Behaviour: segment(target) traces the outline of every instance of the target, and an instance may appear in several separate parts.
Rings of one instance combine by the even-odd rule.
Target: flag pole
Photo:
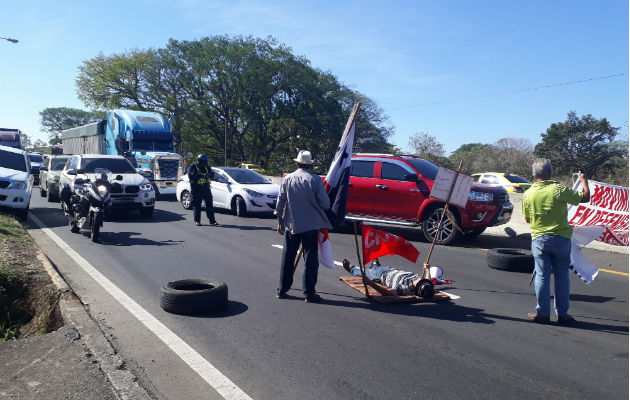
[[[370,295],[365,280],[366,277],[365,272],[365,267],[361,258],[358,241],[357,226],[357,225],[356,221],[353,221],[354,231],[355,242],[358,260],[359,262],[360,269],[362,276],[362,280],[364,287],[366,295],[369,299]]]
[[[423,273],[422,278],[425,278],[428,273],[428,279],[430,279],[429,262],[436,243],[437,237],[441,229],[443,223],[444,217],[449,211],[449,204],[453,190],[455,185],[463,163],[463,160],[460,160],[459,166],[456,172],[455,178],[454,178],[448,193],[447,201],[439,222],[438,227],[434,236],[431,247],[424,265],[423,266]]]
[[[351,128],[355,121],[361,106],[361,102],[357,102],[353,107],[353,110],[352,110],[344,130],[340,143],[347,137],[350,132]],[[299,250],[294,261],[294,267],[293,271],[295,272],[299,263],[299,260],[303,252],[303,248],[300,244]]]

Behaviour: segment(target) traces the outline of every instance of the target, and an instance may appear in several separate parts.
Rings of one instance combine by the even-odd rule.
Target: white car
[[[114,177],[119,176],[123,179],[112,184],[112,190],[110,194],[113,209],[138,209],[143,217],[149,217],[153,215],[155,203],[155,192],[152,184],[146,178],[139,174],[126,157],[115,155],[84,154],[70,156],[61,173],[59,180],[60,192],[61,196],[65,187],[69,188],[71,193],[74,192],[74,180],[78,177],[94,180],[99,177],[94,171],[100,168],[109,170]]]
[[[4,146],[0,146],[0,207],[5,207],[15,209],[18,217],[22,221],[26,220],[28,213],[34,178],[31,174],[30,163],[28,153],[19,149]]]
[[[215,174],[210,186],[213,198],[213,207],[227,209],[242,217],[250,213],[274,213],[280,187],[256,172],[246,169],[226,167],[228,168],[212,168]],[[186,210],[192,209],[192,200],[188,175],[184,174],[179,179],[176,190],[176,196]]]

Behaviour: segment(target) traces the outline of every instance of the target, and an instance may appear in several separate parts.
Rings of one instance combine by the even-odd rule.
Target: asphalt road
[[[571,327],[536,324],[526,321],[526,313],[535,307],[533,288],[528,286],[529,274],[495,271],[486,266],[486,248],[508,247],[503,239],[482,235],[478,240],[449,247],[436,247],[431,262],[444,268],[446,278],[456,281],[445,290],[461,298],[440,304],[382,305],[371,302],[337,279],[346,271],[320,268],[317,290],[326,300],[321,304],[304,304],[301,294],[302,267],[298,269],[289,300],[275,299],[281,252],[282,237],[274,230],[276,220],[270,217],[239,218],[222,212],[216,215],[222,227],[193,226],[192,212],[184,210],[176,201],[159,201],[153,219],[142,219],[137,212],[124,213],[106,222],[101,234],[102,243],[93,244],[85,234],[72,234],[58,205],[35,196],[31,201],[31,212],[107,278],[204,357],[253,399],[378,399],[425,398],[474,399],[485,398],[628,399],[628,256],[589,249],[587,256],[599,266],[622,274],[602,272],[590,286],[572,276],[571,313],[579,322]],[[183,399],[222,398],[203,380],[93,280],[31,221],[34,237],[63,274],[131,368],[156,398]],[[229,308],[218,314],[192,317],[168,314],[159,307],[160,287],[169,280],[200,277],[225,281],[229,287]],[[349,231],[330,234],[335,260],[347,258],[356,263],[354,237]],[[414,230],[388,229],[413,241],[425,258],[429,247]],[[381,260],[402,269],[415,270],[419,267],[399,257],[386,257]],[[528,246],[525,241],[513,241],[509,247]]]

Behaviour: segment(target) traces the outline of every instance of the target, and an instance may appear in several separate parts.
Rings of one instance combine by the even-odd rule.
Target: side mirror
[[[124,180],[123,179],[123,176],[121,175],[116,175],[115,180],[120,181]]]
[[[84,179],[80,178],[76,178],[74,181],[74,184],[77,185],[83,185],[85,183]]]
[[[68,175],[76,176],[77,174],[76,170],[74,169],[68,169],[66,172],[67,176]]]
[[[418,181],[418,176],[415,174],[406,174],[404,178],[405,181],[416,182]]]

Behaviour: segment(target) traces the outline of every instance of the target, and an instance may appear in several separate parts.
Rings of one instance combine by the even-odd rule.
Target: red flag
[[[399,255],[415,263],[419,257],[420,253],[412,244],[405,239],[387,232],[374,229],[362,223],[362,237],[363,259],[364,265],[371,261],[384,255]]]

